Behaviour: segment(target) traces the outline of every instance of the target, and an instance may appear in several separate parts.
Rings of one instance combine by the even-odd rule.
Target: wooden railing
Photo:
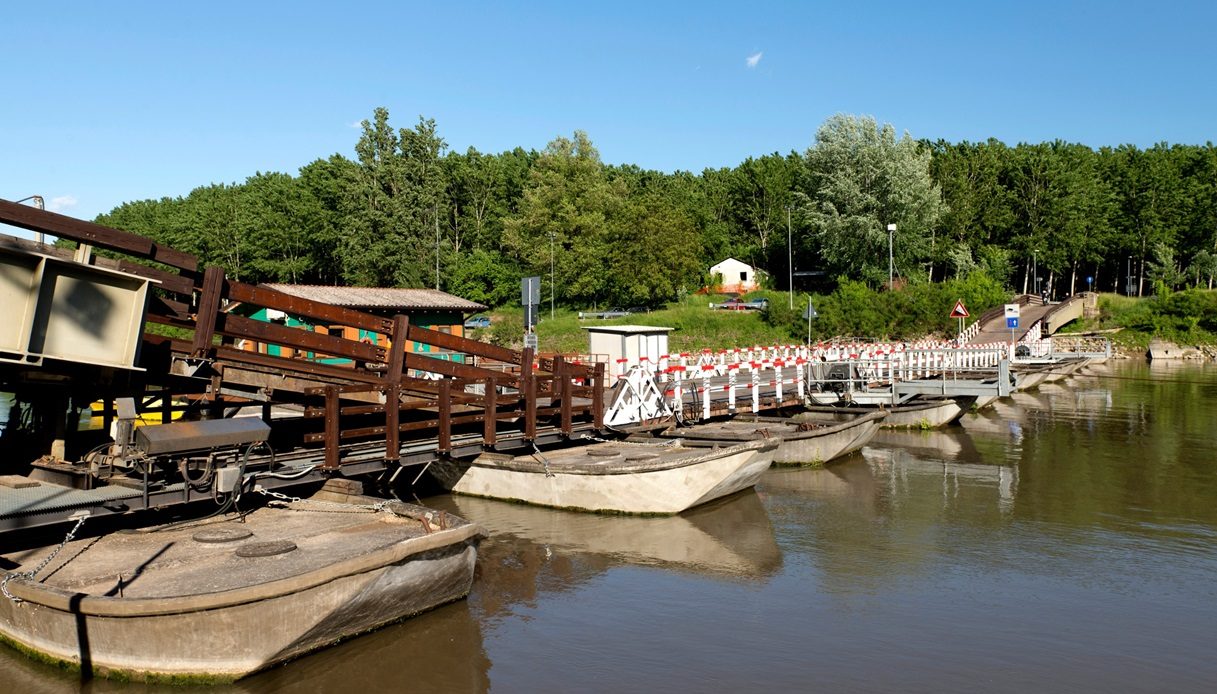
[[[210,382],[200,386],[213,403],[220,402],[225,369],[246,367],[300,377],[299,396],[306,402],[305,419],[325,419],[321,430],[304,434],[304,443],[325,445],[325,466],[336,469],[341,463],[340,447],[344,442],[384,438],[386,460],[399,460],[402,432],[434,433],[438,452],[450,452],[453,429],[481,423],[484,446],[497,442],[499,421],[522,421],[524,439],[536,438],[539,418],[552,417],[563,434],[572,434],[576,416],[588,419],[595,430],[604,426],[603,365],[572,364],[559,356],[539,358],[530,350],[517,351],[410,324],[406,314],[386,317],[308,299],[228,278],[222,268],[212,266],[200,271],[198,258],[138,235],[0,200],[0,222],[68,239],[127,257],[97,259],[102,264],[156,281],[156,291],[147,308],[146,321],[190,331],[189,341],[145,334],[145,351],[171,351],[178,358],[213,366]],[[239,304],[249,309],[271,309],[320,324],[353,328],[386,336],[386,346],[252,319],[230,311]],[[243,340],[279,345],[293,351],[342,359],[345,365],[242,350],[235,345]],[[406,351],[411,342],[473,357],[469,364]],[[148,374],[166,404],[174,394],[167,374]],[[507,364],[511,369],[485,368],[480,363]],[[432,379],[409,376],[420,372],[438,376]],[[383,405],[366,402],[373,393]],[[371,417],[383,417],[383,422],[368,424]]]

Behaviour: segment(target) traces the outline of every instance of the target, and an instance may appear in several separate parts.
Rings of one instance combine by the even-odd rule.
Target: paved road
[[[970,340],[968,344],[1008,343],[1011,341],[1011,330],[1007,328],[1004,315],[999,315],[997,318],[982,326],[980,332]],[[1020,306],[1019,328],[1013,331],[1015,339],[1021,339],[1026,333],[1029,327],[1055,307],[1054,305],[1044,306],[1037,298],[1030,304]]]

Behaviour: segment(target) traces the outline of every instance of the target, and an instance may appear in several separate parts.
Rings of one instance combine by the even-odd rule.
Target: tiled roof
[[[464,312],[473,312],[485,310],[486,306],[438,290],[409,288],[345,287],[313,285],[265,284],[266,287],[298,297],[350,308],[416,310],[442,310]]]

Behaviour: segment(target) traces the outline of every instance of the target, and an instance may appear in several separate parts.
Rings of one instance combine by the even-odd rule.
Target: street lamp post
[[[40,195],[33,195],[14,201],[18,204],[27,201],[33,201],[34,207],[40,210],[45,210],[45,205],[44,198]],[[36,241],[40,246],[44,244],[44,235],[42,231],[38,231],[36,234]]]
[[[788,204],[786,208],[787,214],[788,240],[788,288],[790,309],[793,309],[793,257],[792,244],[791,221],[791,216],[792,206]]]
[[[1033,279],[1032,286],[1033,290],[1036,294],[1040,294],[1040,279],[1038,275],[1038,266],[1037,259],[1038,249],[1033,249],[1033,271],[1032,275]]]
[[[893,289],[894,277],[893,235],[897,228],[897,224],[892,223],[887,224],[887,229],[889,236],[889,282],[888,287],[889,291]]]
[[[551,321],[554,317],[555,275],[554,248],[555,236],[553,231],[551,229],[550,234],[551,278]]]

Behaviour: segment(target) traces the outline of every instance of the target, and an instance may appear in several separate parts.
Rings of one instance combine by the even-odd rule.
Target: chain
[[[78,520],[76,524],[67,534],[62,542],[31,571],[7,574],[0,583],[0,591],[6,598],[15,603],[24,602],[21,598],[17,597],[10,593],[7,586],[11,579],[22,578],[30,581],[53,560],[67,544],[71,542],[88,517],[87,515],[83,515]]]
[[[655,443],[647,442],[628,441],[618,440],[610,440],[601,438],[585,434],[581,438],[599,443],[610,443],[620,445],[651,447],[670,447],[679,444],[679,439],[669,439],[661,442],[657,440]]]
[[[532,444],[534,451],[534,457],[540,460],[543,466],[546,478],[553,478],[555,475],[550,470],[548,461],[541,452],[534,441]]]
[[[309,504],[345,510],[349,512],[366,511],[375,513],[387,510],[391,500],[387,500],[374,504],[351,504],[320,500],[305,499],[288,495],[261,487],[256,487],[255,491],[263,495],[275,498],[288,503],[294,503]]]

